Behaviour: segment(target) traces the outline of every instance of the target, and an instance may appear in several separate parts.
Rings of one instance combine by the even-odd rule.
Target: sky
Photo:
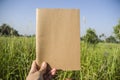
[[[107,36],[113,35],[113,28],[116,24],[117,26],[118,21],[120,18],[120,0],[0,0],[0,24],[1,26],[4,22],[5,23],[9,25],[15,29],[21,34],[25,35],[32,35],[36,33],[36,8],[69,8],[69,9],[73,8],[80,9],[80,32],[81,36],[85,35],[87,29],[90,28],[95,29],[95,30],[98,36],[99,35],[103,33]]]

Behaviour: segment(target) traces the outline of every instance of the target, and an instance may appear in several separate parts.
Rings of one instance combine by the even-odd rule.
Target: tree
[[[120,19],[118,23],[115,27],[114,25],[114,33],[117,39],[120,40]]]
[[[99,34],[99,38],[100,42],[105,42],[105,39],[106,37],[104,33],[103,32],[100,36]]]
[[[105,34],[103,33],[100,35],[99,36],[100,38],[105,36]]]
[[[85,36],[84,37],[85,42],[89,43],[94,44],[98,43],[99,40],[97,35],[96,34],[95,30],[94,30],[90,28],[86,30],[88,31],[87,32]]]
[[[19,35],[18,31],[14,29],[8,25],[6,24],[4,24],[0,26],[0,36],[4,36],[2,35],[7,36],[13,36],[11,35],[15,36],[19,36]]]
[[[110,36],[107,38],[106,37],[106,42],[111,43],[117,43],[117,42],[115,38],[116,37]]]

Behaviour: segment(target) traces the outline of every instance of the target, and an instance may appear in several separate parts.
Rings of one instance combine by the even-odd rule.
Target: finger
[[[46,80],[49,79],[47,80],[51,80],[53,78],[56,73],[56,69],[54,67],[49,73],[44,76]]]
[[[39,72],[40,70],[41,74],[45,74],[47,69],[47,63],[45,62],[43,62],[41,66]]]
[[[54,68],[50,71],[51,76],[52,75],[55,75],[57,70]]]
[[[37,65],[35,60],[34,60],[31,67],[29,74],[30,72],[30,74],[36,72],[37,70]]]

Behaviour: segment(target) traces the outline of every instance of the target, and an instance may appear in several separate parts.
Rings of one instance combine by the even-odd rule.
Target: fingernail
[[[48,63],[44,62],[41,64],[41,67],[39,71],[42,73],[40,74],[44,74],[46,72],[47,64]]]
[[[45,67],[46,66],[46,62],[43,62],[41,66],[41,67]]]
[[[56,69],[54,67],[51,72],[51,75],[55,75],[56,73]]]

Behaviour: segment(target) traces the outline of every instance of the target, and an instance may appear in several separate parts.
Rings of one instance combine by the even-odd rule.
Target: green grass
[[[57,75],[56,80],[63,80],[66,78],[73,78],[76,80],[120,80],[120,44],[104,43],[100,43],[95,46],[86,44],[87,43],[81,42],[81,70],[79,71],[60,71],[55,75]],[[0,80],[25,80],[26,77],[30,68],[30,66],[32,62],[35,58],[35,37],[29,37],[31,38],[23,37],[0,37]]]

